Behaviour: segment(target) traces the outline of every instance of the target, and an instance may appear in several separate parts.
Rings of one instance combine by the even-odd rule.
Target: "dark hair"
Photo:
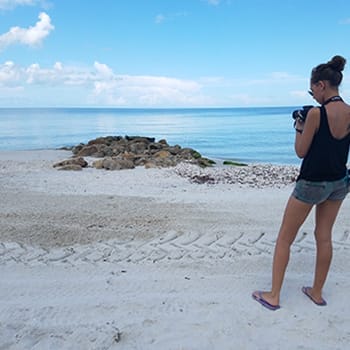
[[[329,81],[330,85],[335,87],[339,86],[343,78],[342,72],[344,69],[346,63],[346,59],[341,56],[337,55],[330,60],[326,63],[319,65],[312,70],[311,79],[311,83],[316,84],[318,81],[325,80]]]

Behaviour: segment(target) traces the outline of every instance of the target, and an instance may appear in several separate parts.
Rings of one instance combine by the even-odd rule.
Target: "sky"
[[[350,97],[350,0],[117,0],[0,0],[0,107],[107,107],[130,108],[179,108],[300,106],[306,104],[317,104],[307,93],[312,68],[331,59],[335,55],[343,55],[349,62],[345,69],[340,94],[346,99]]]

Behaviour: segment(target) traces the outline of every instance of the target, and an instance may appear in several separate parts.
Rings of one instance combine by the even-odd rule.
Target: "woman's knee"
[[[295,239],[297,234],[297,231],[293,230],[284,230],[282,229],[279,234],[278,236],[277,243],[284,246],[291,246]]]
[[[317,226],[314,232],[315,239],[317,244],[327,245],[332,244],[332,237],[331,230],[326,230],[323,228],[317,228]]]

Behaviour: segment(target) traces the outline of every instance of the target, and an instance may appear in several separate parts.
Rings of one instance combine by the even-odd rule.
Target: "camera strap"
[[[344,100],[339,96],[334,96],[328,99],[322,104],[323,106],[331,102],[342,101]]]

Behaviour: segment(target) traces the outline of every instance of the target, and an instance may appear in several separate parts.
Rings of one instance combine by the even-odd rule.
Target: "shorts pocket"
[[[297,198],[305,202],[315,204],[319,203],[326,199],[328,195],[327,188],[327,186],[325,182],[312,182],[304,180],[299,180],[296,185],[296,189],[295,193]]]

